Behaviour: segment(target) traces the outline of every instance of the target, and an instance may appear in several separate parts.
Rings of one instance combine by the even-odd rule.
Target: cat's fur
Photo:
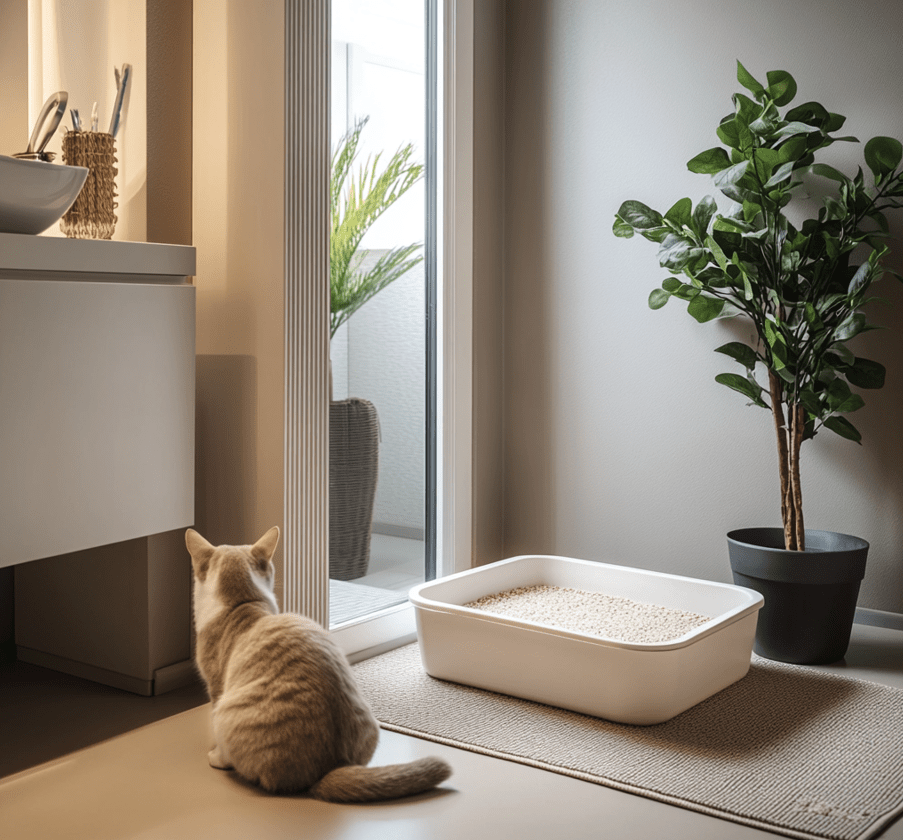
[[[342,802],[383,800],[426,791],[445,780],[452,772],[444,761],[430,757],[405,764],[366,768],[378,742],[378,724],[356,686],[347,660],[320,625],[300,615],[279,612],[273,592],[274,570],[271,560],[280,534],[275,526],[252,546],[213,546],[192,528],[185,533],[194,572],[194,611],[197,636],[196,662],[212,701],[212,725],[216,744],[208,755],[212,767],[234,770],[244,778],[272,792],[304,792],[322,800]]]

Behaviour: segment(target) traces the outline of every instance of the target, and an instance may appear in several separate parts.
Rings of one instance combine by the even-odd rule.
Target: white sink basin
[[[22,160],[0,155],[0,233],[40,234],[58,221],[71,206],[81,191],[88,174],[88,168],[35,161]]]

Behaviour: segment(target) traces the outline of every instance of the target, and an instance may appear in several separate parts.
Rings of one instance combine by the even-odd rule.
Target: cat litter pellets
[[[657,643],[671,641],[711,619],[702,615],[601,593],[544,585],[538,585],[511,589],[482,597],[463,606],[505,617],[528,621],[563,630],[635,643]]]

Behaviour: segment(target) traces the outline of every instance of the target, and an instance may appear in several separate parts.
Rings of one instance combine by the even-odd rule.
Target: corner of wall
[[[504,226],[505,48],[505,3],[501,0],[489,0],[474,5],[474,117],[473,318],[473,554],[475,563],[484,564],[504,557],[504,320],[505,234]]]
[[[193,0],[146,0],[147,110],[147,241],[174,244],[190,245],[192,241],[192,64]]]

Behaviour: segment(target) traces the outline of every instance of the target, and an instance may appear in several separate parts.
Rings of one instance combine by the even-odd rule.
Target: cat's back
[[[366,707],[353,680],[346,658],[319,624],[305,617],[290,613],[262,615],[243,635],[234,648],[226,674],[225,693],[235,695],[240,691],[247,702],[259,701],[271,705],[281,701],[288,704],[288,711],[300,711],[310,714],[348,707]]]
[[[378,724],[355,683],[344,655],[318,624],[295,614],[273,614],[261,617],[236,646],[229,661],[223,694],[214,713],[214,726],[240,773],[272,790],[301,790],[309,787],[338,765],[367,763],[378,740]]]

